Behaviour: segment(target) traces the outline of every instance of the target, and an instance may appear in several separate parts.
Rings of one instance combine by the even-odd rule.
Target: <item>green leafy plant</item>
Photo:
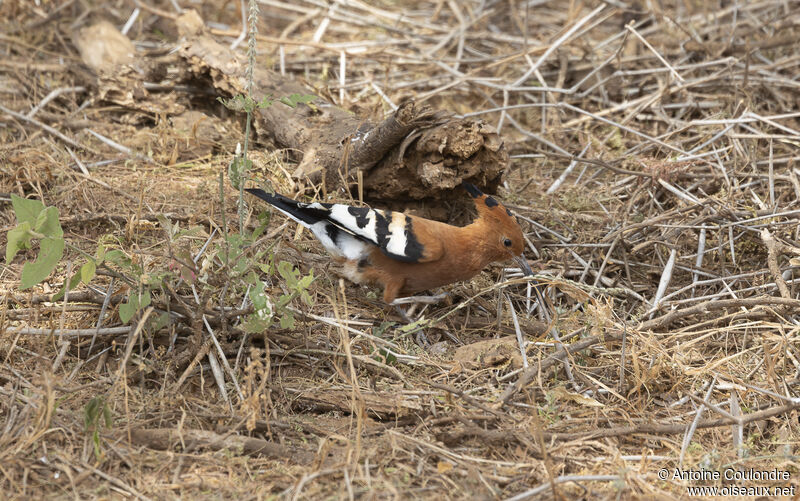
[[[314,278],[312,272],[304,276],[287,261],[280,261],[277,266],[277,271],[284,280],[289,293],[280,295],[274,303],[270,300],[265,291],[265,284],[255,273],[251,274],[248,280],[251,285],[248,295],[253,304],[254,311],[246,318],[242,325],[245,330],[252,333],[257,332],[262,332],[267,329],[277,320],[281,328],[290,329],[294,327],[294,313],[288,306],[294,299],[299,297],[308,306],[313,306],[313,300],[307,291]],[[266,271],[269,267],[264,266],[261,271]]]
[[[102,266],[106,258],[106,249],[102,242],[98,246],[95,256],[90,256],[82,252],[87,258],[86,262],[66,281],[59,291],[52,299],[59,300],[63,298],[67,290],[75,290],[77,286],[81,283],[87,284],[95,277],[98,267]],[[121,252],[117,250],[112,250],[109,254],[112,259],[116,259]]]
[[[253,111],[280,103],[291,108],[304,104],[312,106],[315,95],[294,94],[278,98],[267,96],[258,101],[252,98],[255,57],[255,21],[257,17],[257,3],[251,0],[249,59],[247,71],[247,95],[219,101],[231,109],[248,113],[243,152],[240,147],[228,172],[230,181],[239,191],[239,233],[229,233],[225,217],[224,174],[220,172],[220,198],[222,209],[222,238],[210,236],[195,256],[192,247],[201,231],[199,227],[185,228],[163,216],[156,217],[165,234],[167,253],[160,253],[157,246],[148,245],[146,252],[128,250],[138,248],[112,235],[102,236],[93,255],[65,241],[57,207],[46,207],[41,201],[12,196],[12,203],[18,224],[8,234],[6,259],[9,264],[21,251],[38,247],[35,259],[25,263],[22,270],[20,288],[27,289],[47,279],[60,263],[67,247],[80,256],[54,299],[62,299],[67,291],[76,290],[81,283],[88,284],[100,273],[125,284],[129,292],[117,310],[122,323],[129,323],[145,308],[155,306],[159,311],[150,316],[146,327],[149,333],[162,328],[177,318],[192,317],[191,313],[175,317],[173,307],[181,306],[180,314],[196,305],[198,314],[207,315],[208,309],[238,303],[245,294],[253,304],[252,312],[244,317],[241,327],[249,332],[262,332],[277,325],[289,329],[295,326],[295,303],[314,304],[309,288],[314,279],[313,272],[305,275],[285,260],[276,262],[272,245],[261,245],[260,241],[269,223],[269,212],[260,213],[255,230],[247,232],[244,226],[243,189],[251,163],[247,158],[248,141]],[[101,453],[98,429],[104,424],[110,427],[110,412],[103,397],[95,397],[85,407],[86,432],[93,432],[96,456]],[[273,277],[283,283],[283,293],[272,294],[267,285]]]
[[[295,108],[299,104],[305,104],[309,105],[318,96],[312,95],[303,95],[296,93],[294,93],[289,96],[280,98],[279,101],[284,104],[291,108]]]
[[[256,101],[251,95],[236,95],[227,99],[218,96],[217,100],[232,111],[243,112],[247,114],[244,139],[244,147],[243,151],[238,145],[233,159],[229,165],[228,174],[232,186],[240,191],[240,205],[239,209],[240,219],[240,231],[243,231],[242,210],[242,202],[244,182],[247,178],[246,174],[252,166],[252,162],[247,158],[252,115],[256,110],[268,108],[278,102],[295,109],[300,103],[310,105],[318,96],[294,93],[277,99],[270,95],[264,96],[260,101]]]
[[[6,264],[10,263],[19,251],[25,249],[31,249],[33,240],[37,240],[39,244],[39,254],[34,262],[25,262],[21,274],[20,289],[27,289],[45,280],[53,271],[63,256],[65,242],[59,219],[58,209],[54,207],[46,207],[41,201],[22,198],[12,194],[11,196],[13,209],[18,222],[17,226],[8,232],[6,252]]]
[[[539,416],[549,424],[555,424],[559,419],[556,394],[552,391],[545,393],[545,404],[539,406],[538,411]]]
[[[84,407],[84,430],[91,435],[95,457],[99,461],[103,455],[100,438],[100,428],[110,429],[113,424],[113,420],[111,410],[103,396],[95,396]]]
[[[132,293],[129,297],[127,302],[120,305],[119,308],[119,315],[120,319],[123,323],[127,323],[132,319],[136,312],[147,307],[151,304],[151,295],[149,289],[146,289],[141,292]]]
[[[246,111],[246,120],[243,151],[237,146],[236,154],[229,167],[229,177],[233,186],[239,190],[238,213],[240,234],[244,232],[244,182],[246,178],[246,174],[251,165],[247,157],[253,112],[257,109],[267,108],[273,105],[275,100],[270,94],[257,101],[253,98],[254,74],[256,59],[257,25],[258,15],[258,1],[250,0],[248,8],[248,63],[245,76],[246,80],[246,95],[235,95],[229,99],[218,98],[218,101],[228,108],[234,111]],[[281,97],[278,101],[292,108],[301,103],[309,104],[317,97],[312,95],[303,95],[295,93],[287,97]]]
[[[9,231],[6,252],[6,262],[10,263],[21,249],[31,249],[34,240],[39,242],[39,253],[35,261],[24,263],[21,275],[20,289],[25,290],[45,280],[55,269],[63,256],[65,247],[69,247],[84,256],[86,260],[62,287],[60,291],[54,296],[55,300],[62,299],[67,289],[74,290],[81,282],[88,284],[95,276],[98,268],[106,260],[117,261],[127,257],[119,250],[106,251],[105,245],[101,242],[98,246],[96,254],[92,256],[69,244],[65,241],[59,219],[59,213],[56,207],[46,207],[40,200],[26,199],[11,194],[12,204],[18,223],[16,227]]]

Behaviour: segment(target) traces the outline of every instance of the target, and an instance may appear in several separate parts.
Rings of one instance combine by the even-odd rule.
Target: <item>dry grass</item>
[[[271,223],[277,256],[315,273],[313,307],[300,306],[295,327],[247,337],[216,306],[239,307],[243,296],[211,282],[199,312],[208,311],[219,347],[199,322],[181,322],[154,334],[127,328],[93,336],[67,337],[65,329],[120,326],[116,307],[130,289],[103,275],[94,283],[112,299],[105,309],[101,294],[78,291],[69,303],[46,301],[81,257],[73,250],[49,281],[30,294],[17,291],[22,258],[2,268],[3,328],[0,338],[0,488],[6,498],[408,498],[669,498],[687,496],[686,486],[712,483],[657,478],[659,468],[784,470],[791,475],[787,482],[740,482],[736,485],[797,485],[799,336],[800,96],[800,5],[793,0],[620,2],[439,2],[290,2],[262,1],[258,63],[302,77],[321,95],[360,115],[380,117],[407,96],[462,114],[478,114],[501,130],[513,159],[500,197],[521,216],[538,256],[536,263],[553,318],[548,335],[535,335],[539,312],[522,282],[496,266],[470,282],[449,287],[453,302],[427,307],[425,334],[434,345],[422,350],[409,334],[383,324],[389,314],[368,290],[341,283],[317,244],[276,216]],[[132,1],[87,2],[2,3],[0,38],[0,192],[38,198],[59,208],[67,241],[90,253],[101,239],[136,255],[147,270],[165,269],[171,254],[155,215],[201,228],[185,245],[193,256],[222,223],[217,181],[242,135],[241,123],[195,87],[167,74],[157,93],[208,115],[211,128],[200,134],[161,115],[104,103],[70,41],[71,24],[97,16],[123,27],[135,6]],[[143,4],[128,33],[139,51],[159,57],[176,43],[173,1]],[[192,3],[220,39],[232,42],[240,32],[239,3]],[[256,172],[288,192],[289,155],[262,143],[254,158]],[[106,399],[114,423],[86,428],[87,403],[98,396]],[[156,300],[161,309],[192,297],[186,287]],[[227,187],[227,222],[235,221],[235,191]],[[9,203],[2,214],[6,232],[15,223]],[[526,361],[521,357],[513,315],[526,344]],[[89,129],[130,149],[128,153],[101,141]],[[281,280],[272,277],[267,292],[281,294]],[[69,146],[87,169],[83,174],[65,147]],[[214,371],[222,352],[231,368]]]

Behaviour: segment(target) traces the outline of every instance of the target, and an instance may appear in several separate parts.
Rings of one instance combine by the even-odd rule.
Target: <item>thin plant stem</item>
[[[252,97],[254,67],[255,67],[258,9],[258,3],[254,0],[249,0],[249,15],[248,66],[246,74],[247,80],[247,88],[246,123],[244,143],[240,166],[239,185],[239,197],[238,206],[239,228],[240,233],[244,233],[244,184],[246,179],[247,169],[247,156],[249,145],[249,139],[251,128],[252,115],[255,108],[257,106]]]

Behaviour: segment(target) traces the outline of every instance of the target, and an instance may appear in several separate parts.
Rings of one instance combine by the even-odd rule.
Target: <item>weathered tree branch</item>
[[[317,183],[323,180],[329,188],[346,184],[352,188],[358,180],[358,170],[362,170],[364,196],[369,199],[422,199],[434,197],[458,187],[463,180],[468,180],[491,192],[495,190],[508,163],[508,154],[496,131],[483,121],[474,119],[457,119],[444,112],[438,112],[410,101],[402,104],[395,113],[379,123],[356,117],[318,98],[308,105],[292,108],[278,104],[258,110],[257,133],[276,142],[277,146],[302,153],[294,176]],[[209,78],[216,91],[227,96],[245,94],[245,60],[202,32],[185,43],[180,55],[194,78]],[[255,100],[265,96],[281,97],[293,94],[306,94],[310,91],[298,82],[263,68],[256,68],[254,75]]]

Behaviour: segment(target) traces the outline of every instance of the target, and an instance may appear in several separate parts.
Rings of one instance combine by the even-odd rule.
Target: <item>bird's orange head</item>
[[[524,255],[525,242],[522,231],[516,219],[508,209],[492,197],[485,194],[473,185],[465,182],[463,186],[472,197],[478,213],[478,218],[474,224],[480,227],[484,236],[482,246],[491,253],[494,261],[513,259],[525,274],[532,275],[533,273]]]

